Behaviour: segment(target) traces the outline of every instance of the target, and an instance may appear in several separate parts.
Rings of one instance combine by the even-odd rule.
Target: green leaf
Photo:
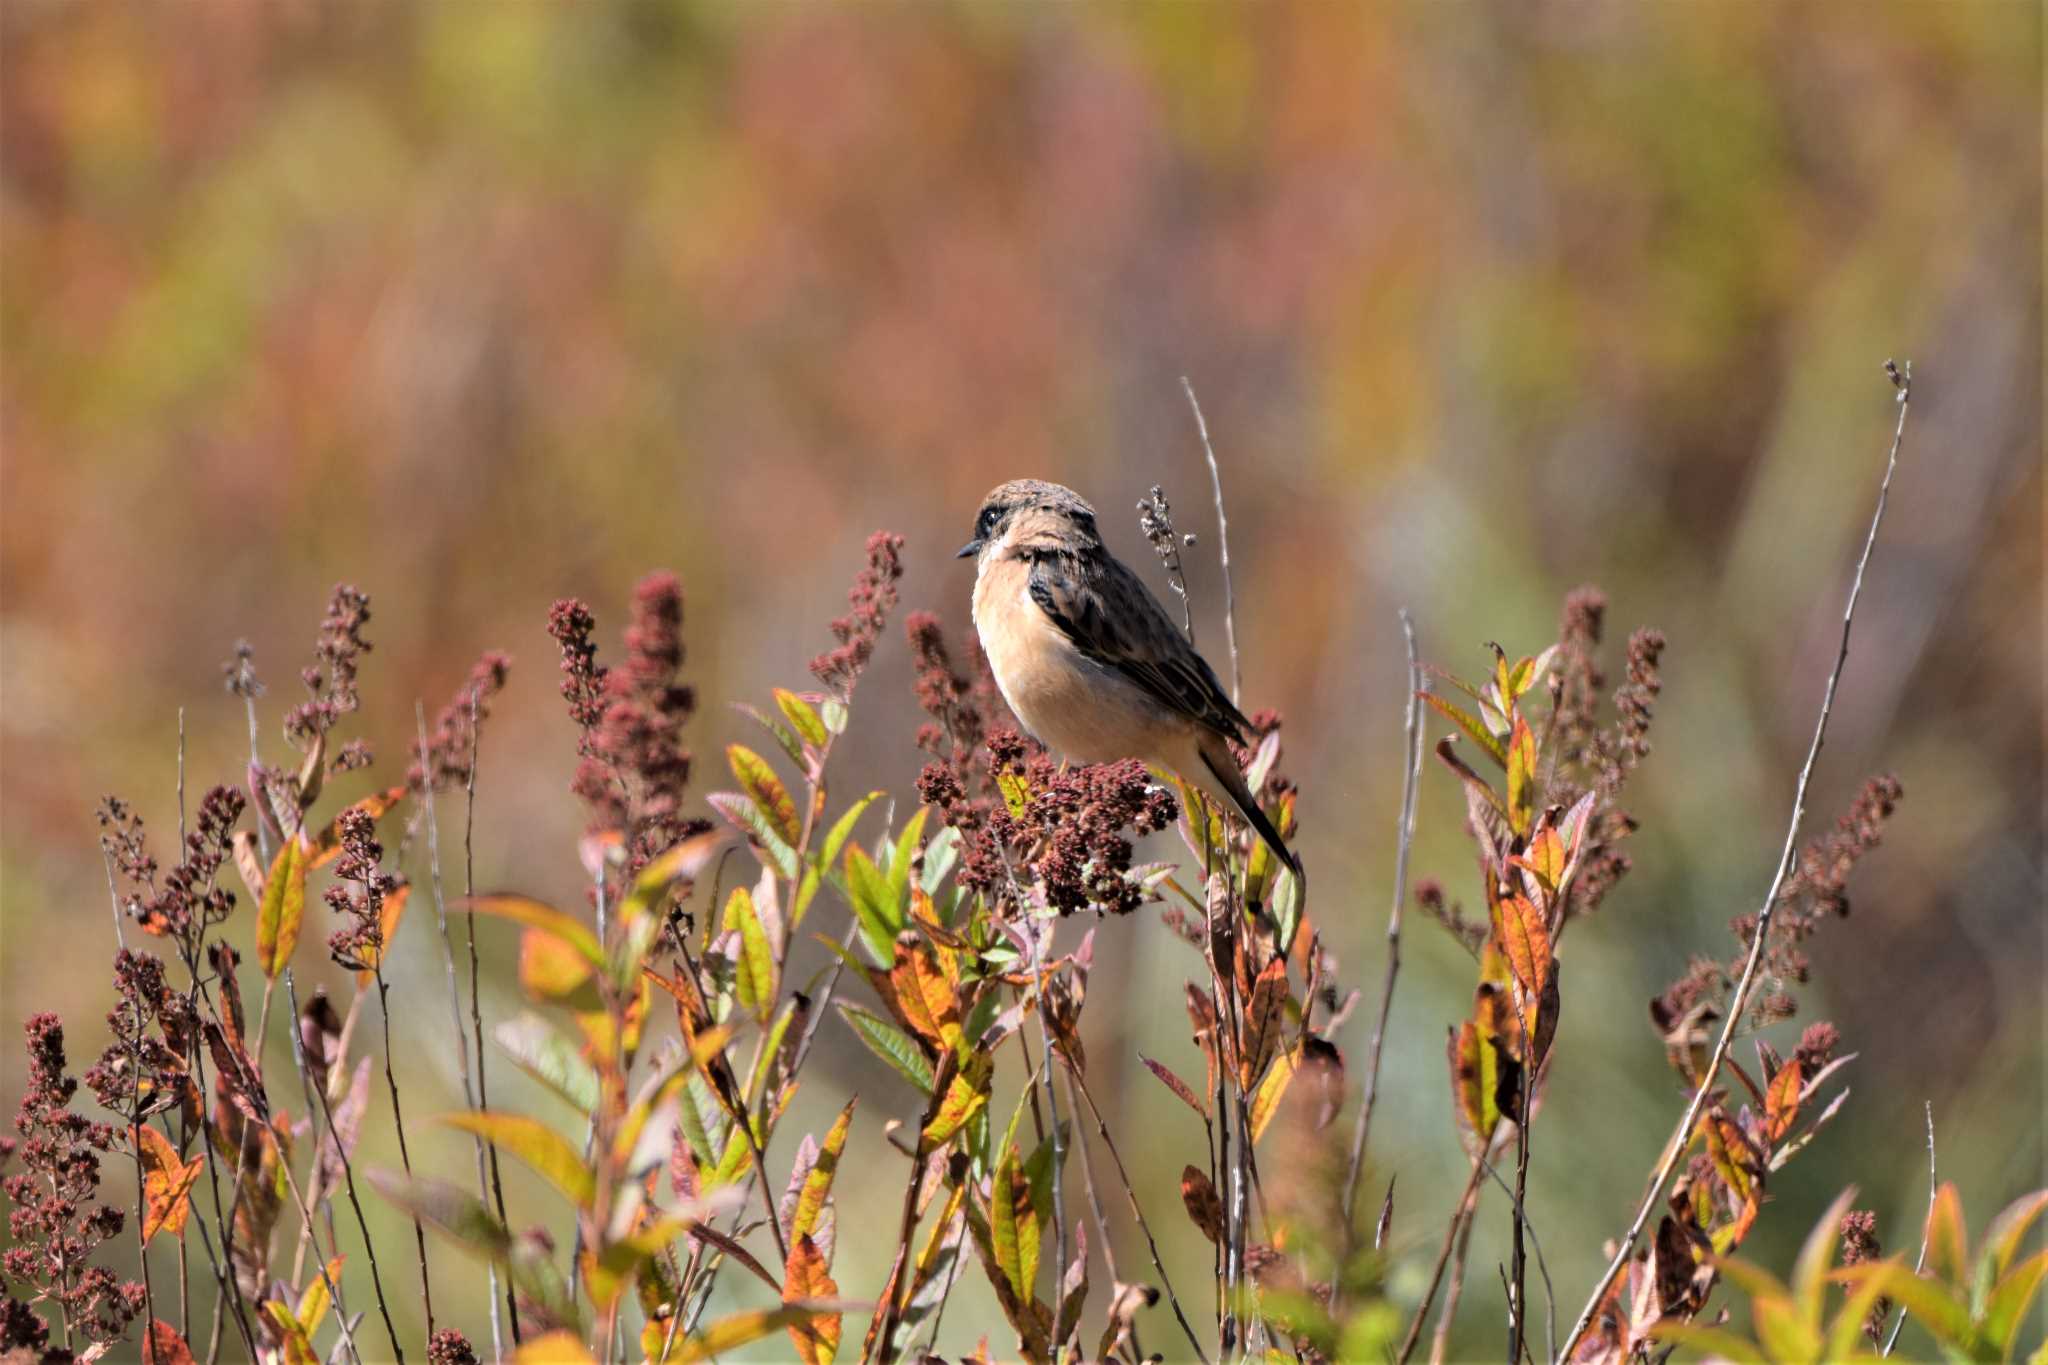
[[[1739,1365],[1771,1365],[1764,1354],[1753,1344],[1739,1335],[1726,1329],[1706,1327],[1670,1318],[1654,1322],[1647,1330],[1649,1336],[1658,1341],[1689,1346],[1708,1357],[1720,1357]]]
[[[298,938],[304,912],[307,866],[300,838],[295,835],[284,840],[269,869],[258,914],[256,951],[258,963],[266,979],[275,979],[289,961]]]
[[[916,1043],[892,1024],[860,1006],[847,1002],[838,1002],[837,1008],[869,1049],[927,1096],[934,1087],[934,1074]]]
[[[1808,1234],[1795,1261],[1790,1286],[1809,1333],[1818,1337],[1824,1315],[1828,1273],[1838,1239],[1839,1225],[1848,1211],[1856,1193],[1854,1185],[1844,1188]]]
[[[927,844],[919,883],[927,895],[936,897],[958,860],[960,843],[959,831],[950,826],[940,829]]]
[[[806,868],[794,899],[791,920],[792,929],[800,924],[817,892],[821,880],[829,881],[845,895],[845,879],[837,869],[840,853],[860,817],[871,804],[886,793],[875,789],[851,804],[828,831],[812,865]]]
[[[1425,691],[1418,694],[1425,702],[1455,725],[1503,768],[1507,768],[1507,750],[1505,745],[1485,728],[1478,718],[1437,694]]]
[[[827,698],[822,703],[820,710],[822,721],[829,732],[834,735],[844,734],[849,720],[849,711],[845,703],[835,699]]]
[[[979,1112],[985,1107],[990,1097],[990,1084],[993,1073],[993,1056],[977,1049],[970,1054],[951,1079],[938,1111],[922,1131],[922,1148],[928,1151],[946,1143]]]
[[[2048,1249],[2044,1249],[2019,1262],[1991,1291],[1982,1316],[1981,1331],[2002,1357],[2009,1355],[2012,1335],[2026,1318],[2029,1307],[2048,1270]]]
[[[991,1192],[990,1231],[998,1265],[1018,1300],[1030,1301],[1038,1256],[1038,1231],[1028,1178],[1019,1166],[1016,1148],[1007,1145],[994,1173]]]
[[[823,747],[829,737],[823,721],[814,707],[798,694],[778,687],[773,693],[778,707],[793,729],[806,742],[815,747]]]
[[[2048,1205],[2048,1189],[2041,1189],[2020,1197],[1999,1213],[1986,1230],[1984,1242],[1979,1254],[1978,1276],[1992,1280],[2002,1278],[2020,1249],[2030,1227]]]
[[[368,1182],[388,1201],[422,1221],[466,1251],[489,1260],[504,1261],[512,1250],[513,1240],[504,1227],[475,1195],[446,1182],[422,1178],[409,1178],[398,1172],[372,1168],[367,1173]]]
[[[1536,796],[1536,775],[1537,747],[1533,732],[1524,718],[1516,714],[1508,746],[1507,781],[1507,811],[1511,828],[1516,835],[1527,834],[1533,819]]]
[[[595,1111],[599,1093],[598,1078],[576,1044],[564,1037],[541,1017],[528,1011],[498,1024],[493,1030],[493,1038],[515,1063],[586,1117]]]
[[[905,926],[906,918],[900,901],[895,900],[889,883],[865,851],[857,843],[847,846],[844,864],[848,896],[868,948],[877,961],[885,967],[895,963],[895,937]]]
[[[888,880],[892,904],[900,906],[907,904],[911,867],[929,812],[928,808],[920,806],[906,823],[895,842],[888,870]]]
[[[441,1115],[438,1120],[445,1125],[475,1134],[514,1155],[549,1182],[576,1207],[584,1210],[595,1195],[596,1177],[568,1141],[542,1122],[522,1115],[487,1111]]]
[[[739,1003],[765,1025],[775,1006],[778,982],[774,952],[748,889],[743,885],[734,887],[725,909],[724,926],[739,933],[741,942],[737,964],[736,987]]]
[[[801,825],[796,806],[788,791],[767,761],[751,749],[735,743],[728,746],[727,752],[730,765],[736,779],[764,817],[791,847],[801,839]]]
[[[745,703],[735,703],[735,709],[750,718],[775,740],[784,753],[801,769],[805,766],[803,747],[796,734],[779,720],[766,714],[753,705]]]
[[[799,868],[797,855],[791,843],[783,837],[779,824],[773,820],[749,797],[738,793],[715,792],[706,797],[707,803],[731,824],[752,836],[781,877],[793,882],[798,878]]]
[[[1975,1334],[1968,1311],[1954,1291],[1930,1277],[1914,1274],[1911,1268],[1891,1260],[1841,1268],[1831,1278],[1854,1287],[1869,1277],[1883,1280],[1883,1292],[1897,1302],[1941,1343],[1967,1351]]]
[[[452,902],[452,908],[475,914],[485,914],[508,919],[551,934],[572,948],[594,967],[602,969],[608,964],[594,933],[580,922],[561,911],[531,898],[508,894],[469,897]]]

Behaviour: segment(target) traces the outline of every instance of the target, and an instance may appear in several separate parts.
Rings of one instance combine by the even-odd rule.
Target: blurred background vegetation
[[[1567,1004],[1530,1204],[1568,1320],[1682,1104],[1644,1005],[1699,950],[1723,955],[1768,880],[1894,414],[1883,359],[1915,361],[1914,421],[1816,788],[1815,833],[1880,769],[1906,785],[1894,831],[1852,883],[1853,919],[1822,933],[1799,1022],[1833,1017],[1859,1056],[1844,1116],[1777,1184],[1753,1250],[1779,1266],[1837,1188],[1858,1182],[1893,1248],[1918,1241],[1926,1100],[1974,1224],[2042,1177],[2041,10],[2031,3],[1272,6],[64,5],[12,0],[0,10],[0,340],[0,643],[0,988],[7,1018],[61,1009],[80,1065],[101,1045],[112,937],[92,807],[113,791],[173,830],[178,708],[187,714],[190,786],[240,779],[248,741],[218,666],[245,636],[270,687],[262,737],[272,752],[330,584],[352,579],[375,599],[361,726],[383,755],[361,784],[396,780],[418,697],[436,707],[486,646],[516,659],[481,755],[479,881],[576,900],[573,743],[542,624],[555,596],[587,596],[612,642],[637,575],[670,565],[686,583],[700,794],[743,723],[726,705],[805,678],[872,527],[909,535],[904,597],[964,630],[971,568],[949,558],[987,486],[1027,473],[1067,481],[1095,500],[1115,548],[1143,560],[1131,504],[1158,482],[1202,541],[1190,559],[1201,642],[1220,651],[1221,589],[1205,475],[1178,377],[1193,379],[1224,464],[1248,704],[1284,711],[1318,918],[1369,1001],[1377,988],[1401,761],[1399,604],[1414,610],[1429,660],[1476,673],[1488,639],[1526,653],[1550,641],[1565,589],[1603,584],[1613,648],[1639,622],[1670,635],[1654,755],[1631,787],[1636,872],[1566,947]],[[1209,1252],[1175,1211],[1177,1171],[1201,1137],[1134,1055],[1190,1061],[1177,984],[1195,962],[1147,914],[1101,926],[1089,1053],[1181,1282],[1199,1285]],[[1461,1175],[1441,1043],[1471,989],[1470,960],[1430,924],[1411,921],[1368,1198],[1398,1171],[1396,1295],[1412,1302]],[[849,1089],[864,1102],[842,1225],[856,1239],[899,1189],[879,1130],[911,1097],[850,1039],[829,1030],[789,1131],[816,1130]],[[862,689],[835,790],[907,789],[919,761],[901,636],[892,633]],[[1415,869],[1474,902],[1454,782],[1426,773]],[[1467,1341],[1490,1350],[1504,1215],[1491,1192],[1474,1251]],[[414,1115],[451,1106],[453,1061],[431,1032],[399,1059]],[[403,988],[437,989],[429,917],[414,916],[393,966]],[[944,1324],[949,1355],[1001,1321],[984,1294],[963,1294]],[[480,1331],[483,1281],[442,1250],[460,1326]],[[490,1015],[513,1005],[509,935],[496,935]],[[465,1139],[426,1132],[414,1157],[459,1171]],[[19,1097],[21,1054],[6,1043],[0,1094]],[[541,1191],[520,1183],[515,1214],[554,1215]]]

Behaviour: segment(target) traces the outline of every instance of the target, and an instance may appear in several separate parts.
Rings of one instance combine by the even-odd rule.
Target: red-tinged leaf
[[[958,1049],[961,1039],[961,1012],[955,989],[933,951],[919,934],[908,931],[898,936],[895,964],[889,975],[899,1015],[911,1030],[941,1052]]]
[[[735,778],[769,823],[788,845],[794,846],[801,839],[801,823],[796,806],[785,786],[765,759],[745,746],[735,743],[727,747],[728,760]]]
[[[1769,1084],[1766,1097],[1766,1131],[1769,1141],[1776,1142],[1790,1133],[1798,1118],[1802,1067],[1796,1058],[1781,1065]]]
[[[1531,826],[1535,808],[1537,748],[1534,734],[1526,720],[1516,714],[1508,745],[1507,782],[1507,812],[1511,830],[1518,835],[1526,834]]]
[[[921,1133],[921,1149],[929,1151],[947,1142],[967,1124],[988,1102],[993,1071],[993,1055],[976,1049],[954,1072],[938,1109]]]
[[[1504,769],[1507,765],[1507,748],[1499,739],[1489,732],[1479,719],[1436,693],[1422,691],[1418,696],[1457,727]]]
[[[2033,1299],[2048,1274],[2048,1249],[2043,1249],[2022,1260],[1989,1290],[1981,1317],[1983,1335],[1992,1343],[2009,1354],[2013,1334],[2026,1319]]]
[[[317,835],[310,838],[306,861],[309,870],[317,870],[337,858],[341,852],[340,835],[342,820],[353,811],[366,812],[373,820],[380,819],[404,799],[408,789],[403,785],[391,787],[363,798],[336,815]]]
[[[817,1230],[831,1191],[850,1128],[851,1120],[857,1099],[848,1101],[836,1117],[818,1150],[817,1158],[806,1175],[792,1211],[787,1232],[791,1242],[808,1237]]]
[[[1223,1216],[1221,1203],[1214,1186],[1207,1175],[1192,1165],[1186,1165],[1181,1182],[1181,1191],[1184,1205],[1194,1225],[1214,1244],[1221,1246],[1223,1235]]]
[[[1509,862],[1527,870],[1539,885],[1546,900],[1554,901],[1563,880],[1567,862],[1564,841],[1555,827],[1545,824],[1532,836],[1524,853],[1510,857]],[[1536,899],[1533,891],[1530,898]]]
[[[687,1231],[689,1237],[714,1247],[760,1278],[772,1289],[779,1291],[780,1285],[764,1266],[740,1243],[717,1229],[707,1221],[700,1220],[691,1224]]]
[[[256,939],[257,964],[267,979],[275,979],[289,960],[298,938],[304,911],[307,868],[300,839],[294,837],[284,840],[266,875],[264,896],[259,906]]]
[[[196,1365],[196,1360],[186,1340],[170,1323],[159,1319],[153,1320],[142,1344],[142,1357],[145,1365]]]
[[[1246,1061],[1240,1076],[1241,1084],[1246,1090],[1256,1086],[1272,1058],[1278,1051],[1285,1024],[1284,1007],[1289,998],[1285,960],[1275,956],[1259,973],[1253,984],[1244,1022],[1244,1031],[1247,1041]]]
[[[175,1146],[159,1131],[145,1124],[134,1130],[139,1136],[144,1174],[145,1210],[141,1241],[146,1245],[160,1230],[179,1238],[190,1212],[190,1193],[206,1164],[203,1153],[188,1163],[181,1159]]]
[[[1495,927],[1515,979],[1531,1002],[1540,1001],[1550,974],[1552,946],[1542,911],[1524,896],[1512,894],[1493,902]]]
[[[1968,1278],[1967,1239],[1963,1212],[1957,1188],[1952,1182],[1942,1182],[1926,1220],[1925,1239],[1928,1250],[1928,1262],[1937,1276],[1953,1285],[1967,1284]]]
[[[2048,1189],[2041,1189],[2020,1197],[1999,1213],[1987,1228],[1983,1245],[1980,1251],[1980,1274],[1982,1265],[1988,1265],[1990,1279],[1996,1280],[2004,1276],[2021,1247],[2031,1226],[2048,1206]]]
[[[542,902],[514,894],[494,894],[463,898],[452,902],[452,908],[507,919],[553,935],[571,948],[595,968],[606,967],[606,958],[593,932],[575,918]]]
[[[283,1365],[319,1365],[319,1360],[307,1334],[297,1321],[290,1306],[278,1300],[272,1299],[261,1302],[262,1313],[270,1319],[283,1346]]]
[[[838,1296],[838,1286],[830,1275],[826,1259],[811,1236],[802,1235],[792,1244],[786,1264],[783,1297],[787,1304],[810,1299],[832,1299]],[[807,1365],[829,1365],[836,1354],[841,1334],[842,1316],[829,1312],[789,1325],[788,1331],[800,1359]]]
[[[1204,1099],[1199,1097],[1177,1074],[1160,1062],[1141,1055],[1141,1060],[1150,1071],[1200,1117],[1206,1120],[1209,1115],[1208,1107]]]

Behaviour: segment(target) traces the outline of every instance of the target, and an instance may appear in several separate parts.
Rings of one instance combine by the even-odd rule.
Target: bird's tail
[[[1286,845],[1248,787],[1229,749],[1220,738],[1212,739],[1205,735],[1196,747],[1203,766],[1240,817],[1244,819],[1305,888],[1305,878],[1299,859]]]

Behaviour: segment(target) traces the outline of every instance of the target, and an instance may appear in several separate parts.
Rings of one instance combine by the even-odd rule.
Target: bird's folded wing
[[[1080,566],[1071,558],[1036,560],[1030,574],[1030,596],[1085,657],[1117,671],[1162,705],[1240,742],[1248,722],[1223,689],[1207,662],[1195,652],[1145,587],[1121,565],[1111,560],[1099,566]]]

